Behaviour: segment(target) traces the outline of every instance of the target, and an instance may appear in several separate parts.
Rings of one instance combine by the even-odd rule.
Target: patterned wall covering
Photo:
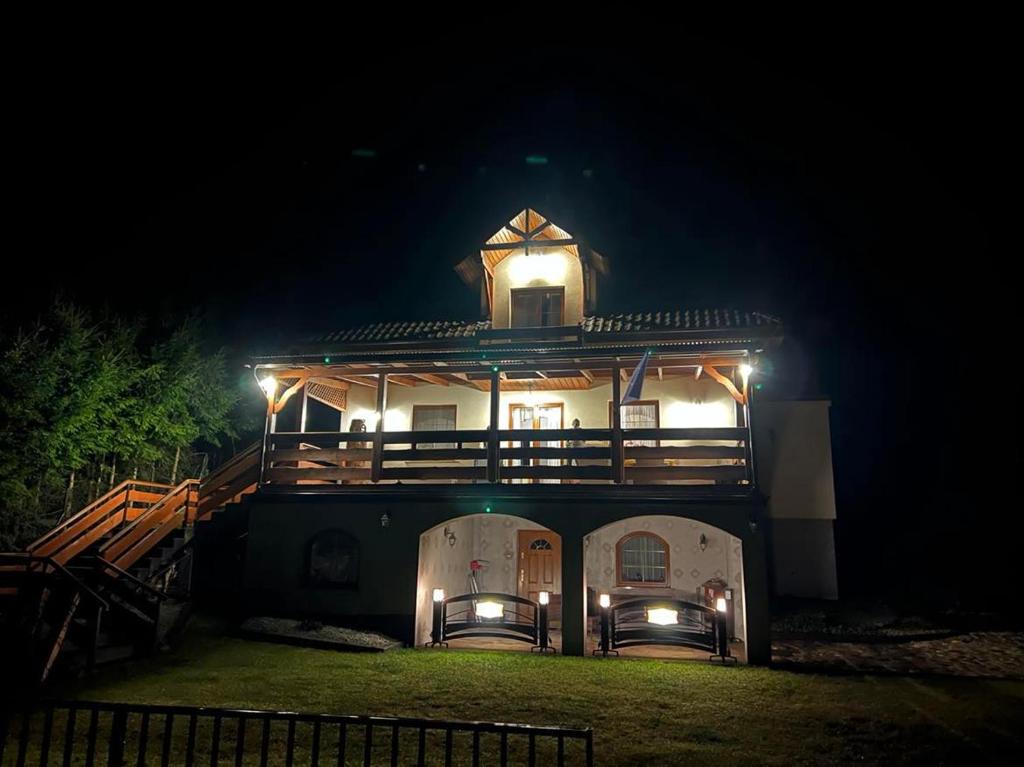
[[[584,542],[587,585],[600,593],[629,594],[631,590],[616,586],[615,544],[629,532],[648,531],[661,536],[670,546],[669,591],[676,597],[693,601],[698,587],[711,578],[722,578],[736,593],[736,636],[745,637],[741,541],[717,528],[681,517],[652,515],[635,517],[609,525],[587,536]],[[421,535],[417,595],[417,642],[429,640],[432,588],[444,588],[448,596],[469,592],[469,562],[474,559],[489,560],[489,567],[481,576],[483,590],[516,593],[516,548],[519,529],[540,529],[536,523],[513,516],[497,514],[480,514],[456,519]],[[635,589],[631,593],[665,594],[665,588],[651,588],[648,592]],[[707,538],[707,548],[701,552],[699,542],[702,532]],[[444,532],[445,526],[456,538],[452,546]]]
[[[721,578],[734,589],[737,602],[735,606],[737,636],[744,637],[743,600],[742,545],[740,540],[714,527],[681,517],[651,515],[635,517],[606,526],[585,538],[585,564],[587,585],[599,593],[622,594],[663,594],[669,591],[674,597],[694,601],[698,587],[710,579]],[[626,534],[638,531],[652,532],[663,538],[669,545],[669,587],[630,588],[617,586],[616,569],[616,544]],[[701,534],[706,535],[707,543],[705,550],[701,551],[699,543]]]

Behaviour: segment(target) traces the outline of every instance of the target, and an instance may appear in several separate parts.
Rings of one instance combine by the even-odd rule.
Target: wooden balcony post
[[[490,414],[488,439],[487,482],[496,483],[500,481],[500,444],[498,440],[500,397],[500,371],[492,370],[490,376]]]
[[[747,477],[749,483],[752,487],[757,485],[753,444],[753,429],[750,396],[753,392],[752,386],[743,405],[743,424],[746,430],[746,434],[744,442],[745,454],[744,459]]]
[[[383,433],[384,423],[384,416],[387,404],[387,373],[379,373],[378,378],[376,405],[377,421],[372,442],[371,467],[371,481],[375,483],[379,482],[382,474]]]
[[[611,457],[612,477],[613,482],[620,484],[625,483],[625,471],[623,437],[621,421],[621,367],[617,365],[612,368],[612,438],[611,443],[612,453]]]

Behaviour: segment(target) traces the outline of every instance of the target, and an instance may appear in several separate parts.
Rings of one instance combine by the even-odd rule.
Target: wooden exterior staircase
[[[190,576],[194,525],[208,523],[228,504],[235,503],[256,489],[259,473],[260,443],[256,442],[232,458],[204,480],[187,479],[176,486],[133,480],[125,481],[29,545],[25,552],[0,554],[0,613],[4,638],[3,654],[29,685],[45,682],[62,655],[74,656],[79,665],[87,666],[147,651],[163,638],[169,602],[186,603],[190,595]]]

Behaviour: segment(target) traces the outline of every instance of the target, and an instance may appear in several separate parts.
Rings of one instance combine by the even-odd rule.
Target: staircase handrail
[[[174,526],[182,525],[187,521],[188,511],[193,502],[192,495],[197,492],[199,483],[196,479],[186,479],[158,502],[152,506],[107,542],[99,551],[100,558],[111,563],[124,558],[128,552],[136,548],[156,530],[161,529],[180,516],[181,518]],[[134,559],[138,559],[144,552],[140,552]]]
[[[165,484],[131,479],[122,482],[70,517],[57,525],[25,548],[30,553],[35,553],[59,540],[61,536],[82,523],[87,523],[83,529],[90,529],[97,522],[107,519],[112,515],[122,512],[130,499],[131,491],[137,487],[161,489],[165,493],[173,487]],[[124,501],[108,509],[104,509],[110,502],[118,499],[123,493]],[[49,551],[44,556],[51,556],[53,552]],[[94,520],[88,519],[94,515],[98,517]]]

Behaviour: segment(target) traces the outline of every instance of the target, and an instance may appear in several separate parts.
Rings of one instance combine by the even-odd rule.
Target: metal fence
[[[368,716],[349,716],[209,708],[72,701],[48,701],[22,711],[7,709],[0,711],[0,765],[84,765],[88,767],[134,765],[261,765],[475,765],[593,765],[593,730],[514,724]]]

